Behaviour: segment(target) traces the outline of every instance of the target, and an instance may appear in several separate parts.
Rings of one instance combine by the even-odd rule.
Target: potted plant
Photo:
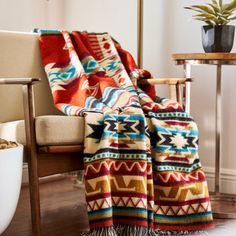
[[[0,138],[0,236],[10,223],[14,215],[18,201],[21,185],[22,174],[23,152],[23,145],[8,141]]]
[[[232,21],[236,19],[236,15],[233,13],[236,9],[236,0],[231,0],[230,2],[224,3],[223,0],[211,0],[211,2],[206,4],[200,5],[194,5],[184,8],[195,11],[197,14],[193,16],[193,19],[202,21],[206,23],[206,25],[202,26],[202,41],[203,47],[205,52],[230,52],[233,46],[235,27],[234,25],[227,25]]]

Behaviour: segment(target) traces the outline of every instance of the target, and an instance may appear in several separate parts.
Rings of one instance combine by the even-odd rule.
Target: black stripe
[[[200,161],[199,159],[195,159],[193,163],[189,164],[185,163],[180,162],[182,163],[172,162],[159,162],[153,159],[153,164],[155,164],[157,166],[169,166],[184,167],[188,167],[188,168],[194,165],[195,164],[199,163]]]
[[[152,115],[148,115],[148,114],[144,116],[147,118],[155,118],[159,120],[170,120],[170,118],[172,122],[172,120],[177,121],[193,121],[193,119],[189,117],[190,118],[184,117],[175,116],[177,117],[170,116],[168,117],[157,117]]]
[[[121,216],[114,215],[113,218],[120,219],[124,219],[124,218],[125,217],[125,219],[135,220],[143,220],[147,221],[147,218],[145,217],[137,217],[125,215],[126,216]]]
[[[94,155],[103,153],[107,152],[112,153],[127,154],[145,154],[149,156],[151,155],[147,154],[145,150],[141,150],[129,149],[126,150],[120,149],[121,150],[109,148],[103,148],[101,149],[100,149],[96,152],[93,154],[88,153],[84,153],[84,156],[87,157],[93,157]]]

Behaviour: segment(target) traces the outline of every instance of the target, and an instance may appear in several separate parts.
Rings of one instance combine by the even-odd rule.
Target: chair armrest
[[[191,82],[194,80],[191,78],[152,78],[148,79],[142,79],[138,80],[138,84],[145,85],[150,85],[163,84],[172,85],[181,84],[185,84],[187,82]]]
[[[40,79],[38,78],[0,78],[0,85],[21,85],[22,87],[23,100],[24,108],[25,131],[26,135],[26,144],[27,142],[26,148],[28,160],[28,163],[31,168],[29,168],[29,175],[31,179],[33,178],[36,179],[39,177],[33,172],[32,173],[32,169],[37,170],[36,143],[36,138],[34,125],[35,119],[34,121],[35,115],[34,100],[33,91],[33,87],[35,83],[40,81]]]
[[[40,81],[40,79],[38,78],[0,78],[0,84],[7,84],[22,85],[33,84]]]
[[[30,146],[34,145],[35,147],[35,131],[34,127],[35,109],[34,99],[33,92],[33,85],[41,80],[38,78],[0,78],[0,85],[21,85],[22,87],[22,91],[24,108],[24,114],[25,128],[27,144],[27,149],[30,149]]]
[[[169,90],[170,98],[177,101],[181,104],[185,107],[185,111],[188,113],[190,112],[190,85],[193,80],[192,78],[151,78],[149,79],[142,79],[137,81],[138,83],[138,85],[160,85],[165,84],[169,86]],[[181,93],[182,94],[181,90],[180,85],[184,85],[184,90],[183,97],[182,97]],[[183,100],[185,104],[185,106],[183,104]]]

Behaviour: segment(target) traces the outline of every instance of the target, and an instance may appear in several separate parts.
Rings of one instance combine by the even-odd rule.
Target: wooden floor
[[[88,223],[83,185],[81,188],[74,188],[73,183],[73,179],[67,177],[60,180],[48,183],[41,184],[41,190],[40,194],[41,198],[42,220],[43,236],[79,236],[81,231],[85,231],[88,227]],[[23,187],[21,193],[19,203],[14,218],[6,231],[0,236],[32,236],[31,232],[30,211],[29,194],[28,187]],[[228,210],[236,212],[236,204],[231,202],[221,204],[212,202],[213,208],[221,208],[223,211]],[[224,233],[221,235],[229,235],[225,234],[229,227],[227,224],[236,221],[222,220],[215,220],[218,229]]]
[[[67,178],[52,182],[48,183],[41,184],[40,189],[41,204],[42,226],[43,231],[42,234],[44,236],[79,236],[81,231],[85,231],[88,227],[87,213],[85,200],[84,189],[83,187],[79,188],[75,188],[73,184],[73,180],[67,177]],[[31,236],[30,204],[28,187],[22,187],[21,193],[16,213],[11,223],[8,228],[1,236]]]

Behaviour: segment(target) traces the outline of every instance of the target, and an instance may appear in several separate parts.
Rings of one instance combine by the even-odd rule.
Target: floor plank
[[[79,188],[75,188],[73,184],[74,179],[70,177],[66,177],[62,179],[48,183],[44,183],[40,185],[41,208],[43,236],[79,236],[81,232],[88,229],[88,224],[84,190],[83,185]],[[27,186],[22,187],[22,188],[18,206],[14,218],[6,231],[0,236],[32,236],[31,232],[30,211],[29,192]],[[212,202],[213,209],[220,209],[228,211],[236,212],[236,203],[230,202],[218,203],[220,202]],[[214,219],[218,229],[224,233],[221,235],[226,235],[225,233],[229,228],[228,223],[236,223],[236,221],[234,220]]]
[[[71,178],[65,178],[65,179],[48,183],[41,184],[40,189],[42,222],[43,236],[76,236],[80,235],[80,232],[85,231],[88,227],[87,215],[84,191],[84,187],[78,188],[74,188],[73,181]],[[30,211],[30,204],[28,187],[22,187],[21,193],[18,206],[14,217],[11,223],[6,231],[1,236],[32,236],[31,232]]]

